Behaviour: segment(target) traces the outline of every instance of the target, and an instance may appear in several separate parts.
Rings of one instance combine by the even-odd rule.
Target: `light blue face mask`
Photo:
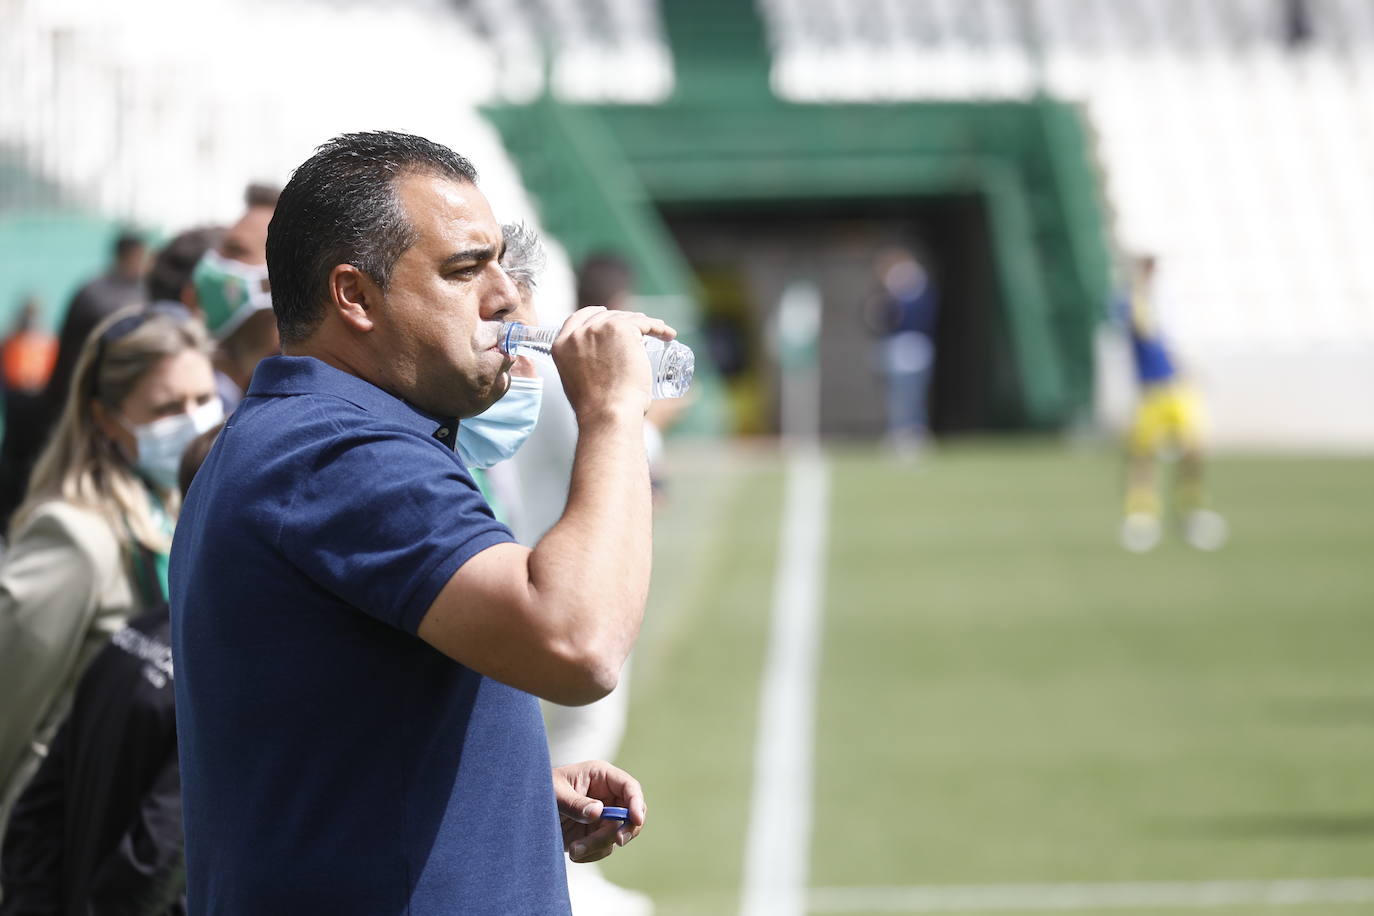
[[[145,424],[130,426],[122,418],[118,421],[135,436],[137,450],[133,465],[146,480],[159,487],[170,490],[176,487],[181,458],[187,447],[196,437],[223,421],[222,403],[218,397],[213,397],[206,403],[184,413],[158,419]]]
[[[543,379],[512,376],[510,388],[505,395],[480,415],[460,421],[456,449],[460,458],[469,469],[485,469],[512,457],[527,439],[537,423],[542,399]]]

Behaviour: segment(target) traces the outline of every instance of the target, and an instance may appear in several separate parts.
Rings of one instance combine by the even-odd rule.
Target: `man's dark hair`
[[[600,252],[588,256],[582,263],[577,274],[577,307],[596,306],[609,306],[618,298],[632,292],[634,283],[633,272],[628,262],[616,253]]]
[[[147,279],[150,302],[167,301],[181,301],[182,290],[190,282],[192,274],[197,264],[207,251],[218,245],[225,230],[217,227],[200,227],[184,231],[173,238],[158,252]]]
[[[282,343],[297,343],[309,337],[322,319],[330,271],[339,264],[350,264],[364,272],[385,291],[396,261],[415,242],[415,233],[394,190],[397,178],[425,171],[474,185],[478,175],[469,161],[446,147],[417,136],[387,131],[343,134],[322,145],[294,173],[279,197],[268,231],[267,258],[274,310]]]

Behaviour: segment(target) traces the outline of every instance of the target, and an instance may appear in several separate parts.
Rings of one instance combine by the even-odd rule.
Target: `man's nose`
[[[493,274],[493,285],[484,303],[483,317],[489,320],[503,319],[520,307],[519,289],[504,268],[497,261],[492,261],[490,267]]]

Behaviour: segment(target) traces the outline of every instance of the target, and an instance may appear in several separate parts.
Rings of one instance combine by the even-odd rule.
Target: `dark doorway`
[[[984,206],[976,194],[893,200],[789,201],[745,204],[713,203],[662,208],[663,217],[701,283],[704,296],[703,325],[706,338],[728,384],[737,433],[777,431],[776,362],[769,345],[769,331],[783,289],[796,278],[815,282],[823,301],[820,355],[822,378],[820,431],[829,436],[875,438],[885,430],[885,396],[876,356],[876,337],[865,322],[865,306],[879,291],[874,259],[885,247],[907,247],[922,261],[939,290],[940,309],[935,338],[936,358],[929,403],[931,428],[937,435],[994,428],[1006,422],[997,393],[1011,377],[1003,363],[1006,341]]]

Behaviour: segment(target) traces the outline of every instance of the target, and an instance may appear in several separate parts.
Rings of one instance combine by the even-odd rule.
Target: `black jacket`
[[[116,633],[82,676],[71,710],[39,771],[14,806],[0,856],[0,878],[3,884],[0,916],[136,914],[142,916],[184,913],[183,844],[168,611],[165,603]]]

